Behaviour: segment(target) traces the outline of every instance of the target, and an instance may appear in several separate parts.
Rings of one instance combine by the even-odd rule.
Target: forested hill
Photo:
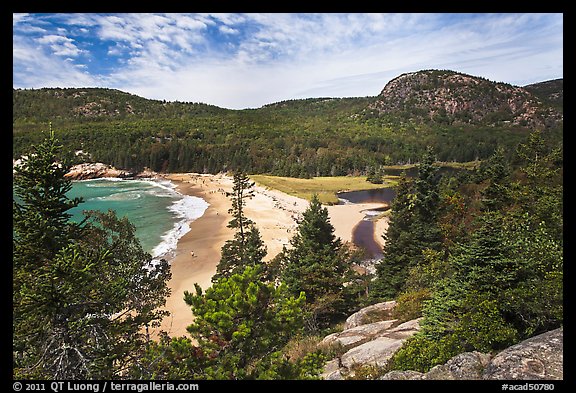
[[[433,147],[440,161],[470,161],[489,157],[498,146],[510,151],[534,129],[545,130],[553,141],[562,139],[562,80],[521,88],[451,71],[426,70],[399,76],[388,83],[377,97],[321,98],[281,101],[256,109],[232,110],[202,103],[170,102],[147,99],[113,89],[85,88],[13,90],[13,156],[17,159],[28,146],[41,140],[41,130],[47,130],[50,122],[68,151],[84,150],[90,159],[134,171],[147,167],[157,171],[188,171],[216,173],[225,170],[241,169],[247,172],[302,177],[329,175],[361,174],[376,166],[409,163],[420,157],[428,145]]]
[[[263,112],[312,112],[330,114],[352,111],[357,114],[365,114],[374,110],[380,114],[389,114],[391,118],[427,120],[438,123],[456,122],[471,123],[492,123],[506,120],[525,125],[548,122],[553,125],[562,119],[563,92],[563,78],[528,85],[523,88],[451,71],[426,70],[401,75],[389,82],[378,97],[317,98],[290,100],[268,104],[257,110]],[[184,118],[204,114],[217,115],[232,111],[212,105],[197,103],[148,99],[114,89],[98,88],[44,88],[40,89],[13,89],[13,121],[23,121],[27,120],[80,119],[124,118],[134,116],[149,118]]]
[[[525,89],[533,94],[539,98],[543,102],[552,106],[560,112],[563,112],[563,79],[556,79],[553,80],[537,83],[524,86],[524,90]]]
[[[143,98],[132,94],[113,89],[99,88],[44,88],[40,89],[23,89],[13,90],[13,121],[24,121],[29,120],[42,121],[58,119],[121,119],[132,117],[157,118],[174,118],[187,117],[202,114],[211,114],[216,115],[225,111],[225,109],[201,103],[170,102]]]

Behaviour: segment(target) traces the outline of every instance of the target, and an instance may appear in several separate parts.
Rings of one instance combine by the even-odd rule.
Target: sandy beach
[[[171,315],[165,318],[159,330],[165,330],[170,336],[177,337],[187,334],[186,327],[192,323],[193,317],[190,309],[184,302],[184,291],[194,292],[195,282],[205,291],[211,284],[211,278],[214,274],[219,261],[221,248],[226,241],[233,238],[234,231],[226,226],[232,217],[227,213],[232,204],[224,193],[231,191],[233,186],[232,177],[224,175],[209,175],[186,173],[162,175],[161,177],[173,181],[178,191],[184,194],[203,198],[209,205],[203,216],[190,223],[190,231],[179,240],[175,256],[171,259],[172,275],[169,285],[171,292],[165,307]],[[281,192],[256,185],[254,197],[246,202],[246,216],[255,222],[267,247],[267,255],[264,260],[270,260],[280,252],[284,245],[288,246],[289,242],[297,227],[297,220],[302,212],[308,207],[308,201]],[[365,216],[361,211],[376,208],[381,204],[363,204],[328,206],[330,220],[335,229],[335,234],[347,243],[351,241],[354,227]],[[376,223],[375,240],[382,243],[381,235],[387,226],[386,220],[380,220]]]

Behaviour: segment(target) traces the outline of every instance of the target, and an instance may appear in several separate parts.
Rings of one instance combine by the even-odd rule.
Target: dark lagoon
[[[348,203],[381,203],[389,205],[393,199],[396,195],[395,189],[390,188],[383,188],[379,189],[375,189],[358,191],[342,192],[337,194],[338,198],[341,199],[343,204]]]
[[[355,204],[364,203],[381,203],[383,208],[365,211],[365,216],[363,220],[358,223],[354,229],[352,236],[352,242],[357,246],[365,250],[367,259],[381,259],[383,255],[381,245],[375,240],[375,236],[380,236],[383,234],[374,234],[374,223],[373,219],[383,211],[388,209],[392,201],[396,194],[394,189],[390,188],[382,188],[380,189],[365,190],[359,191],[343,192],[337,194],[341,204],[347,204],[351,203]]]
[[[337,194],[341,204],[382,203],[382,208],[379,209],[366,211],[366,215],[362,221],[357,224],[352,235],[352,242],[359,247],[366,250],[367,258],[372,259],[379,259],[383,256],[382,249],[374,238],[383,235],[374,232],[374,223],[373,219],[381,212],[390,208],[392,201],[396,197],[396,192],[394,188],[380,188],[378,189],[344,192]],[[403,173],[408,177],[414,177],[418,175],[418,169],[416,166],[407,169],[395,170],[387,169],[385,174],[392,175],[400,175]],[[450,176],[467,171],[466,169],[447,167],[440,167],[436,176]]]

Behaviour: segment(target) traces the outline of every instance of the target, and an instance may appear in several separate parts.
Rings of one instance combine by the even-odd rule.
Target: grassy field
[[[346,191],[352,191],[373,189],[396,186],[396,176],[384,176],[384,184],[374,184],[367,182],[365,176],[354,177],[352,176],[328,177],[317,177],[310,179],[306,179],[260,175],[251,175],[251,179],[262,186],[281,191],[285,193],[305,199],[310,200],[314,194],[317,194],[320,201],[324,204],[334,204],[338,203],[337,192]]]

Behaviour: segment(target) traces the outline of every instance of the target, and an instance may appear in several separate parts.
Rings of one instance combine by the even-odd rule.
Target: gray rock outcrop
[[[321,346],[339,345],[347,349],[366,343],[392,327],[398,320],[392,320],[376,322],[364,325],[359,325],[349,329],[347,329],[339,333],[334,333],[327,336],[321,341]]]
[[[101,178],[106,177],[125,178],[134,176],[134,174],[128,171],[117,169],[109,165],[101,163],[82,163],[84,164],[79,164],[72,167],[65,176],[73,180],[81,180]]]
[[[482,379],[482,371],[489,363],[491,357],[490,355],[475,351],[473,352],[467,352],[457,355],[444,364],[433,367],[422,379],[435,380],[478,380]]]
[[[483,372],[483,379],[492,379],[501,380],[505,379],[520,380],[563,380],[563,327],[538,335],[523,341],[504,350],[497,354]]]
[[[350,316],[345,323],[343,331],[326,336],[319,345],[339,347],[344,353],[326,364],[322,377],[326,379],[343,379],[354,375],[354,371],[357,367],[368,366],[383,367],[392,356],[402,345],[405,340],[419,330],[419,319],[401,323],[397,320],[392,318],[392,310],[397,303],[393,301],[376,304],[365,308]]]
[[[341,365],[348,370],[352,369],[356,366],[371,365],[379,367],[384,367],[393,354],[400,348],[406,339],[416,333],[419,329],[419,319],[406,322],[394,327],[380,331],[372,336],[372,339],[365,342],[350,349],[341,356]],[[342,334],[347,334],[345,330]]]
[[[344,330],[353,328],[360,325],[364,325],[372,322],[388,320],[392,319],[392,311],[396,305],[396,301],[386,301],[388,302],[377,303],[364,308],[353,314],[348,317],[344,325]]]
[[[494,356],[477,352],[468,352],[457,355],[444,364],[433,367],[426,374],[414,371],[392,371],[385,374],[381,379],[386,380],[563,380],[563,328],[559,328],[527,339],[500,352]]]

